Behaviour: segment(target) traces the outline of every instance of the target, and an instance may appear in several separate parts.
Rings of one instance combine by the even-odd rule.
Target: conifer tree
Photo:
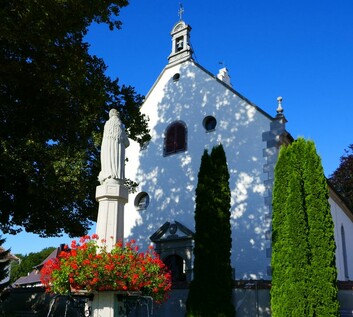
[[[5,239],[1,239],[0,237],[0,282],[5,280],[8,277],[9,271],[8,267],[9,269],[10,260],[8,256],[9,256],[10,250],[5,250],[2,246],[5,241]],[[0,284],[0,292],[8,285],[8,281],[4,283]]]
[[[201,162],[196,193],[195,228],[196,226],[194,256],[194,278],[190,286],[189,296],[187,302],[187,316],[212,317],[229,316],[233,317],[235,313],[232,301],[232,275],[230,261],[231,244],[230,205],[229,173],[227,166],[225,153],[222,145],[213,148],[210,156],[205,149]]]
[[[310,248],[310,291],[308,295],[309,307],[309,312],[308,316],[339,316],[339,304],[337,298],[337,272],[335,262],[335,253],[334,226],[330,209],[327,183],[322,166],[320,157],[316,153],[314,142],[307,142],[307,151],[304,169],[304,182],[305,200],[309,230],[308,236],[308,240]]]
[[[281,149],[275,171],[274,197],[273,201],[272,270],[271,307],[273,316],[285,316],[289,312],[294,316],[307,316],[306,311],[307,307],[306,296],[306,278],[308,274],[308,256],[307,227],[304,202],[302,198],[301,191],[300,171],[297,167],[296,153],[292,147],[285,147]]]
[[[328,192],[327,185],[320,159],[316,152],[314,143],[300,138],[287,147],[282,147],[275,169],[275,180],[273,194],[272,251],[272,275],[271,304],[272,316],[276,317],[289,316],[337,316],[338,310],[335,259],[335,249],[333,225],[328,198]]]

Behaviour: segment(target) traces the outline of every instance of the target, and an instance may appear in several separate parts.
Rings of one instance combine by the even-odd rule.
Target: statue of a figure
[[[109,113],[109,120],[105,123],[100,157],[101,159],[101,170],[98,177],[99,182],[102,184],[106,182],[109,183],[117,183],[124,184],[125,174],[124,172],[125,168],[125,148],[129,146],[129,141],[126,135],[125,130],[119,118],[118,110],[112,108]]]

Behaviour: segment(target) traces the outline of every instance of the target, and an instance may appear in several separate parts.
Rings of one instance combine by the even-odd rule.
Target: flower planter
[[[141,292],[121,291],[96,291],[78,290],[71,287],[71,292],[70,296],[79,300],[84,300],[85,304],[85,311],[89,312],[89,316],[94,317],[124,317],[129,315],[129,313],[142,303],[147,304],[147,308],[152,310],[153,306],[152,298],[142,296]]]
[[[87,236],[81,238],[79,244],[74,240],[70,248],[66,247],[58,258],[47,261],[41,271],[41,280],[47,291],[56,294],[87,297],[92,304],[92,316],[107,317],[117,317],[117,311],[124,311],[125,306],[133,306],[135,299],[141,298],[163,302],[171,288],[171,274],[157,254],[150,248],[144,253],[138,252],[138,247],[132,241],[125,244],[117,243],[113,249],[108,251],[106,247],[97,243],[97,235],[91,237]],[[78,289],[69,286],[74,284]],[[84,290],[85,286],[90,290]]]

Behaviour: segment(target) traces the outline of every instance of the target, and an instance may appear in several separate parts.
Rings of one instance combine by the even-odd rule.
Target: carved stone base
[[[99,203],[102,200],[110,200],[108,199],[118,200],[125,204],[126,203],[128,202],[128,188],[123,185],[115,183],[107,183],[109,184],[104,184],[96,187],[96,199]]]
[[[101,292],[99,293],[94,295],[94,298],[92,304],[92,316],[95,317],[111,317],[124,316],[123,314],[119,314],[119,307],[116,295],[112,292]]]
[[[99,203],[98,215],[96,228],[96,232],[99,237],[98,243],[102,245],[101,241],[103,238],[109,252],[119,240],[123,240],[124,234],[124,206],[128,201],[128,188],[119,184],[104,184],[96,187],[96,199]]]
[[[135,308],[138,304],[140,297],[140,292],[126,292],[104,291],[101,292],[95,292],[94,295],[91,308],[93,317],[127,317],[131,309],[131,308]]]

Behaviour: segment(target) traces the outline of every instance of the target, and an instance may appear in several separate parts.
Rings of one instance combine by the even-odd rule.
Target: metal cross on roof
[[[182,19],[182,16],[184,12],[184,10],[182,4],[183,3],[179,3],[180,9],[179,7],[178,14],[181,22]]]

